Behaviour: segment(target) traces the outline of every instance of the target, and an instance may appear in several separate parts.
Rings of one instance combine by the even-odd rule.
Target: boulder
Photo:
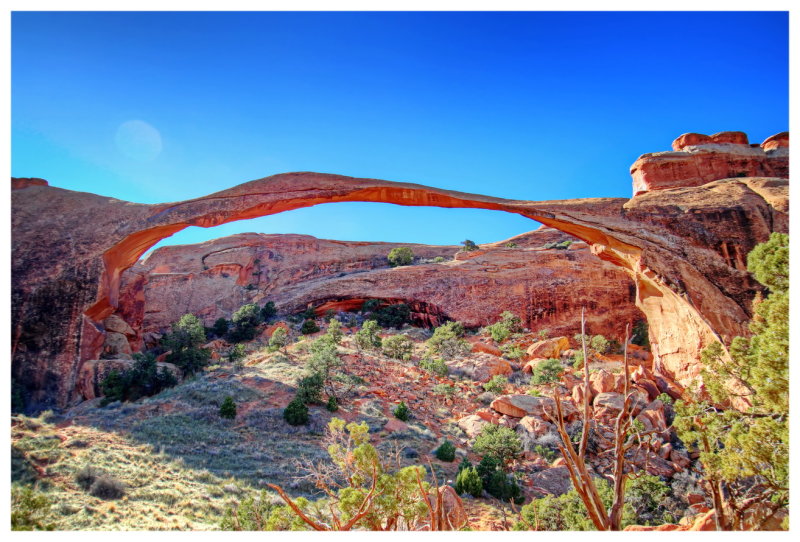
[[[527,359],[544,358],[544,359],[555,358],[559,358],[562,351],[566,350],[569,346],[569,339],[563,336],[536,342],[529,346],[527,350]]]
[[[555,401],[549,397],[534,397],[529,395],[515,394],[513,395],[505,395],[497,398],[491,403],[490,408],[502,414],[516,418],[522,418],[526,416],[536,417],[548,420],[556,416],[555,405]],[[567,421],[571,421],[579,413],[576,407],[570,400],[562,399],[561,403],[564,416]]]
[[[123,334],[128,338],[134,338],[137,334],[118,314],[112,314],[103,321],[103,324],[107,332],[114,332]]]
[[[512,368],[508,360],[490,354],[482,353],[472,354],[466,357],[453,360],[447,360],[446,363],[450,370],[462,371],[470,378],[475,381],[484,383],[489,381],[493,376],[500,375],[509,375],[513,373]]]
[[[616,386],[617,382],[615,375],[604,369],[601,369],[596,372],[590,374],[589,381],[590,388],[593,398],[599,394],[618,391]]]
[[[546,421],[541,418],[533,416],[526,416],[521,418],[515,428],[521,439],[523,446],[526,451],[532,451],[537,441],[542,437],[549,434],[556,434],[556,428],[553,423]]]
[[[108,332],[106,335],[102,352],[103,357],[110,359],[114,358],[119,359],[132,359],[131,355],[132,351],[128,340],[124,334],[115,332]]]
[[[665,432],[667,429],[667,424],[664,409],[664,404],[659,400],[655,400],[647,405],[636,417],[635,419],[642,422],[646,431],[655,431],[659,433]]]
[[[469,415],[462,418],[458,422],[458,426],[467,434],[469,438],[474,438],[479,435],[485,425],[489,422],[477,415]]]
[[[559,496],[568,492],[572,489],[572,484],[568,469],[564,466],[552,467],[530,475],[529,479],[534,489],[542,491],[544,493]]]
[[[620,413],[623,407],[624,401],[622,394],[614,392],[603,392],[596,395],[593,401],[593,405],[595,410],[599,416],[606,415],[614,416]]]
[[[502,351],[498,347],[488,343],[480,341],[475,341],[477,342],[472,343],[471,352],[476,353],[484,353],[499,357],[502,356]]]

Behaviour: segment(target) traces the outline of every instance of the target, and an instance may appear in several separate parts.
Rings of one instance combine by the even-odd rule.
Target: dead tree
[[[625,484],[628,478],[634,476],[626,466],[626,454],[635,444],[641,448],[643,443],[653,431],[645,432],[636,431],[629,436],[632,425],[632,403],[634,395],[629,392],[629,371],[627,355],[627,345],[629,337],[629,325],[626,325],[624,348],[624,396],[623,407],[615,421],[613,448],[607,451],[614,453],[613,484],[613,499],[611,507],[607,510],[600,496],[593,478],[589,474],[586,463],[586,452],[591,421],[590,410],[589,373],[585,329],[585,317],[582,309],[581,318],[582,345],[584,354],[584,392],[583,425],[580,443],[576,451],[566,430],[562,405],[558,393],[553,393],[556,409],[556,417],[554,421],[561,440],[558,446],[564,459],[572,484],[585,506],[589,517],[598,530],[620,530],[624,503]]]

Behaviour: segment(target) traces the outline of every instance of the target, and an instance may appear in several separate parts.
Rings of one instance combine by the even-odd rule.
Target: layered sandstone
[[[626,271],[636,286],[636,304],[647,316],[656,369],[684,384],[697,375],[700,349],[715,340],[746,334],[753,296],[762,289],[745,270],[744,257],[757,243],[765,241],[772,231],[788,232],[788,180],[773,178],[731,178],[695,186],[650,191],[632,199],[604,198],[540,202],[510,200],[443,190],[413,184],[312,173],[287,173],[254,181],[198,199],[159,205],[145,205],[31,183],[12,191],[12,374],[34,406],[64,406],[76,398],[75,385],[82,362],[98,358],[106,338],[102,322],[120,308],[120,276],[156,242],[189,226],[210,227],[235,220],[252,218],[327,202],[352,201],[386,202],[404,205],[479,208],[517,213],[588,242],[594,254]],[[587,304],[588,314],[596,307]]]
[[[710,136],[694,133],[680,135],[672,144],[673,151],[644,154],[631,166],[634,196],[649,191],[680,187],[698,186],[721,179],[743,177],[772,177],[789,179],[789,136],[787,132],[772,136],[760,144],[749,144],[747,135],[742,132],[721,132]]]
[[[185,313],[196,314],[209,326],[219,317],[228,318],[243,304],[274,302],[280,313],[291,314],[312,306],[321,314],[328,310],[358,310],[365,299],[381,299],[409,304],[417,324],[439,325],[448,319],[458,320],[472,328],[496,322],[505,309],[519,315],[528,329],[547,329],[556,333],[575,333],[581,306],[591,304],[587,322],[592,332],[621,338],[625,324],[644,318],[635,305],[635,285],[621,269],[592,255],[587,244],[577,241],[566,250],[542,248],[546,244],[570,238],[548,227],[483,247],[465,259],[453,260],[460,247],[407,244],[416,256],[416,265],[390,268],[385,256],[398,244],[333,241],[298,235],[241,234],[199,244],[162,247],[126,271],[122,276],[118,314],[139,331],[138,340],[148,333],[164,332]],[[139,348],[142,341],[134,341],[134,348]],[[436,256],[445,260],[434,264]],[[504,246],[513,241],[515,248]]]

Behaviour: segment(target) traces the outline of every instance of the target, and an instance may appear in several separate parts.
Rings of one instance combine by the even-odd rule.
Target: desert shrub
[[[441,263],[445,261],[445,258],[441,256],[438,256],[433,259],[434,264],[435,263]]]
[[[267,322],[277,314],[277,310],[273,301],[269,301],[261,308],[260,312],[261,320]]]
[[[508,378],[502,375],[495,375],[487,382],[482,385],[485,391],[497,394],[502,394],[508,384]]]
[[[286,329],[282,327],[277,327],[273,332],[269,340],[269,347],[273,349],[280,349],[284,348],[288,343],[288,333]]]
[[[505,472],[502,461],[495,456],[491,455],[487,455],[482,458],[476,470],[481,480],[484,490],[494,497],[503,501],[512,501],[517,504],[521,504],[524,500],[521,490],[514,478]]]
[[[395,359],[406,360],[410,359],[413,352],[413,343],[409,337],[405,335],[395,335],[384,339],[382,346],[384,354]]]
[[[51,507],[50,501],[45,495],[31,487],[12,486],[11,495],[11,531],[33,531],[37,530],[50,531],[55,530],[55,525],[47,522],[47,517]]]
[[[515,431],[509,428],[495,424],[488,424],[483,427],[481,432],[476,438],[473,447],[473,451],[479,455],[490,456],[497,459],[503,468],[508,468],[511,462],[518,458],[522,453],[523,449],[521,439]]]
[[[296,399],[305,404],[313,404],[320,403],[324,385],[324,376],[320,373],[315,372],[301,378],[298,382],[297,386]]]
[[[446,376],[448,373],[448,367],[442,359],[438,358],[432,359],[428,358],[424,358],[420,360],[419,367],[424,370],[433,374],[440,376]]]
[[[337,398],[333,396],[330,396],[326,404],[326,409],[330,412],[335,412],[339,410],[338,402]]]
[[[496,343],[501,343],[513,334],[522,331],[521,319],[511,312],[509,311],[504,311],[501,315],[499,321],[485,328],[484,331],[488,332]]]
[[[517,243],[513,242],[508,242],[503,246],[506,248],[516,248],[518,247]]]
[[[229,333],[230,342],[240,342],[252,340],[256,336],[257,327],[261,321],[261,312],[257,305],[253,304],[245,304],[235,311],[232,317],[234,328]]]
[[[414,257],[413,251],[408,247],[394,247],[389,253],[387,257],[389,264],[393,267],[410,265],[413,261]]]
[[[86,465],[77,472],[74,478],[75,482],[85,491],[87,491],[98,477],[103,473],[91,465]]]
[[[368,318],[374,320],[383,328],[392,328],[400,329],[406,323],[410,322],[410,318],[411,312],[409,307],[405,304],[401,304],[388,305],[375,310]]]
[[[477,498],[481,497],[483,490],[483,485],[480,477],[477,472],[476,468],[471,466],[460,469],[457,475],[455,485],[455,491],[459,494],[469,494],[474,497]]]
[[[531,385],[539,385],[551,383],[559,381],[564,370],[559,359],[551,358],[541,362],[532,369]]]
[[[406,404],[402,400],[393,410],[393,415],[398,419],[402,421],[407,421],[410,416],[410,410]]]
[[[326,333],[326,337],[335,345],[339,345],[343,337],[343,333],[341,330],[341,323],[337,319],[333,318],[329,320],[329,324]]]
[[[242,361],[245,357],[246,353],[245,350],[245,346],[242,344],[235,344],[229,351],[227,355],[228,361],[238,368],[242,365]]]
[[[567,241],[557,242],[550,242],[543,245],[543,248],[548,249],[556,249],[563,250],[568,248],[573,242],[568,240]]]
[[[220,529],[228,531],[261,531],[267,529],[267,522],[271,514],[275,507],[266,494],[266,490],[262,490],[258,498],[251,495],[227,509],[225,514],[220,524]]]
[[[472,241],[468,239],[460,243],[463,245],[462,251],[465,252],[469,252],[474,251],[479,249],[480,247]]]
[[[178,380],[165,366],[159,369],[155,360],[155,355],[151,353],[134,353],[133,357],[135,361],[131,369],[122,371],[112,370],[101,383],[100,387],[104,397],[102,404],[106,405],[114,401],[134,401],[142,397],[155,395],[163,390],[176,385]]]
[[[218,337],[224,337],[227,333],[230,327],[230,323],[227,319],[223,318],[218,318],[215,322],[212,328],[212,333]]]
[[[436,449],[435,454],[436,458],[442,461],[449,462],[454,461],[456,448],[450,441],[447,440],[443,443]]]
[[[236,404],[231,396],[227,396],[224,400],[220,407],[219,412],[220,417],[231,419],[235,419],[237,412]]]
[[[315,333],[321,330],[316,323],[314,319],[309,318],[304,321],[301,330],[301,334],[307,335]]]
[[[543,458],[549,463],[555,459],[557,455],[553,450],[547,447],[537,443],[534,447],[533,452],[539,455]]]
[[[101,474],[93,482],[88,491],[90,495],[105,500],[114,500],[122,498],[125,494],[126,489],[124,484],[120,481],[112,476],[107,474]]]
[[[443,356],[446,359],[452,359],[459,356],[466,355],[471,350],[468,342],[462,338],[465,332],[463,324],[456,321],[450,321],[436,328],[431,338],[427,342],[428,350],[431,354]]]
[[[373,350],[381,347],[382,341],[378,334],[381,328],[375,320],[366,320],[361,329],[355,333],[354,339],[357,347],[362,350]]]
[[[181,369],[185,375],[191,375],[205,367],[210,359],[210,351],[200,347],[205,343],[206,339],[204,328],[198,318],[191,314],[184,314],[178,322],[172,324],[172,332],[166,335],[162,340],[164,347],[171,352],[166,361],[174,364]]]
[[[602,335],[596,335],[592,336],[586,335],[585,337],[588,348],[600,354],[605,354],[611,349],[611,342]],[[581,346],[584,335],[579,333],[574,336],[575,341]]]
[[[501,346],[501,351],[503,352],[503,356],[509,359],[514,360],[524,357],[525,352],[519,345],[511,344],[506,344]]]
[[[526,393],[531,396],[536,397],[541,397],[542,395],[541,391],[535,388],[530,388]]]
[[[309,412],[305,403],[298,397],[297,397],[291,401],[283,411],[283,417],[290,425],[297,426],[307,424],[309,419]]]
[[[454,386],[449,384],[440,383],[435,385],[432,389],[433,393],[446,396],[446,397],[450,397],[454,396],[456,390]]]
[[[572,365],[575,370],[579,370],[583,369],[584,361],[584,356],[582,351],[576,351],[576,352],[572,359]]]

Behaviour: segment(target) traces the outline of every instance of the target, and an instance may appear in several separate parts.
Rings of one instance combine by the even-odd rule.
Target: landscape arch
[[[711,204],[730,206],[732,201],[759,198],[758,204],[742,223],[748,225],[744,246],[762,240],[782,217],[764,194],[775,188],[748,178],[735,183],[711,183],[701,202],[685,191],[670,190],[671,206],[665,209],[663,197],[654,191],[629,200],[620,197],[537,202],[505,199],[432,188],[420,185],[306,172],[281,174],[250,182],[194,200],[155,205],[138,204],[23,182],[13,193],[14,211],[14,334],[12,345],[16,375],[32,367],[60,376],[59,403],[67,403],[79,364],[98,355],[103,335],[102,321],[118,308],[120,275],[157,242],[189,226],[211,227],[233,221],[259,217],[323,203],[348,202],[379,202],[413,206],[485,209],[516,213],[586,241],[596,255],[625,269],[637,286],[636,302],[649,321],[655,360],[661,370],[681,381],[696,375],[700,349],[715,340],[745,333],[750,314],[749,301],[757,288],[745,270],[732,267],[724,257],[693,239],[698,229],[688,222],[704,222],[704,212],[719,212]],[[51,341],[32,335],[42,303],[53,300],[59,298],[54,308],[60,318]],[[694,208],[677,227],[664,227],[663,216],[654,218],[651,213],[674,214],[677,202]],[[61,221],[58,229],[51,227],[55,219]]]

